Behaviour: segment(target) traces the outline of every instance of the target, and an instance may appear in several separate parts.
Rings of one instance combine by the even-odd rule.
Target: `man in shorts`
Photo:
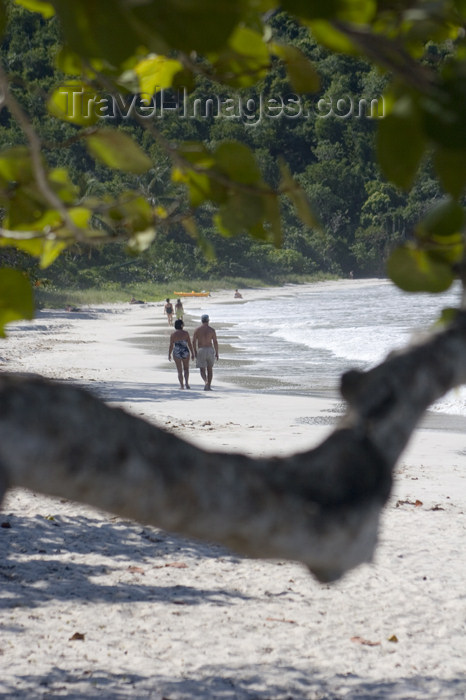
[[[215,360],[219,360],[218,349],[218,344],[215,330],[209,324],[209,316],[205,314],[201,316],[201,325],[195,329],[193,336],[193,344],[196,361],[196,367],[200,369],[200,374],[205,383],[204,390],[211,391],[211,385],[213,374],[213,367]]]

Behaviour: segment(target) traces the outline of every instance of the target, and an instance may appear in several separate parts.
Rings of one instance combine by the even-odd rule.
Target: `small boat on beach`
[[[210,292],[196,292],[193,291],[189,292],[173,292],[174,296],[177,297],[206,297],[210,296]]]

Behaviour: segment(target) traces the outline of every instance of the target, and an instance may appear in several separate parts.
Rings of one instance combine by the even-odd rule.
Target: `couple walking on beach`
[[[196,367],[200,369],[200,374],[205,383],[204,390],[210,392],[213,373],[213,367],[215,359],[219,360],[218,349],[218,344],[215,330],[209,324],[209,316],[205,313],[201,318],[201,325],[194,331],[192,343],[188,332],[184,330],[184,323],[182,319],[175,320],[175,330],[171,335],[168,356],[170,362],[172,354],[176,365],[181,389],[190,389],[189,380],[189,368],[190,354],[193,361],[196,357]]]
[[[179,319],[183,320],[184,309],[181,301],[179,298],[177,301],[174,308],[169,298],[167,298],[164,307],[164,313],[167,315],[168,325],[171,326],[173,325],[173,314],[175,311],[177,320]],[[133,302],[133,300],[129,303],[144,303],[142,302]]]

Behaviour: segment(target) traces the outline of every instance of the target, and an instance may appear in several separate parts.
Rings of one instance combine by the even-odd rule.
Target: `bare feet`
[[[190,385],[188,384],[186,384],[186,389],[190,389]]]
[[[211,386],[206,384],[204,387],[204,391],[212,391],[211,387],[209,387]]]

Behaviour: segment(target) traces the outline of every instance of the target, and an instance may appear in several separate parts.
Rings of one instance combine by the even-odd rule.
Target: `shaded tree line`
[[[226,89],[201,75],[189,97],[190,117],[180,118],[180,111],[152,120],[163,140],[180,139],[202,141],[209,147],[233,138],[251,147],[267,181],[274,186],[279,180],[278,160],[284,156],[292,173],[307,195],[322,226],[306,226],[286,199],[281,202],[284,234],[281,248],[254,239],[244,233],[224,238],[211,220],[208,203],[195,214],[203,245],[180,224],[158,232],[154,242],[140,255],[129,258],[126,243],[89,250],[76,245],[65,251],[47,270],[46,277],[58,286],[94,287],[105,283],[162,282],[189,277],[204,278],[230,276],[253,277],[275,282],[293,275],[308,275],[320,272],[339,275],[384,276],[387,257],[395,245],[408,238],[415,223],[442,194],[427,159],[421,168],[414,186],[408,194],[385,180],[377,167],[374,149],[376,123],[383,114],[382,94],[388,78],[364,60],[330,52],[315,42],[306,29],[281,11],[270,20],[275,39],[297,46],[315,65],[321,82],[318,93],[296,95],[282,66],[278,61],[261,81],[253,87]],[[48,95],[65,77],[61,69],[67,61],[60,44],[56,17],[46,19],[9,2],[11,20],[1,46],[2,62],[12,78],[12,91],[27,110],[46,150],[49,163],[55,167],[66,166],[83,197],[115,195],[135,186],[150,203],[167,207],[187,205],[184,189],[171,178],[171,164],[166,152],[136,120],[117,113],[111,123],[132,136],[151,158],[154,167],[139,176],[112,170],[94,160],[76,135],[76,126],[50,116],[45,108]],[[0,111],[0,149],[24,142],[24,136],[7,109]],[[5,247],[0,250],[0,263],[28,268],[32,276],[41,277],[35,261]],[[435,64],[444,61],[449,52],[448,41],[440,46],[432,43],[424,59]],[[279,117],[259,113],[260,104],[283,100],[288,105]],[[242,106],[243,113],[220,115],[215,110],[215,98]],[[173,105],[183,92],[182,77],[179,88],[158,95],[157,100]],[[371,100],[378,101],[378,114],[371,114]],[[205,102],[212,97],[210,112]],[[201,106],[194,116],[195,101]]]

